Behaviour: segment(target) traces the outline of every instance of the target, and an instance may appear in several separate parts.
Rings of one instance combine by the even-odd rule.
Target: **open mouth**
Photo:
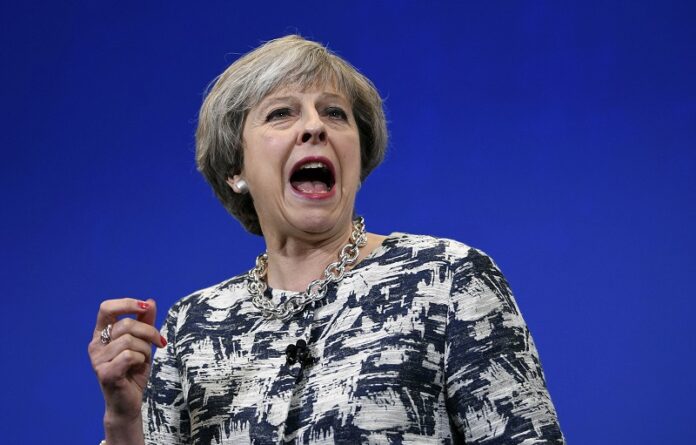
[[[306,158],[294,165],[290,178],[290,182],[292,187],[297,191],[303,194],[319,196],[331,193],[335,184],[335,176],[333,166],[329,160],[324,158]]]

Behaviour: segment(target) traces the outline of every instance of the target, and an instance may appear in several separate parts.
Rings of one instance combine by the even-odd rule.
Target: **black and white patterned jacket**
[[[546,386],[536,349],[503,275],[489,257],[477,250],[451,240],[396,233],[345,275],[341,282],[330,286],[325,300],[286,321],[264,320],[251,302],[244,274],[184,298],[171,308],[162,331],[170,343],[157,352],[143,404],[143,419],[146,444],[175,444],[515,444],[564,443]],[[314,364],[288,363],[285,347],[305,339]],[[294,293],[268,290],[275,303]]]

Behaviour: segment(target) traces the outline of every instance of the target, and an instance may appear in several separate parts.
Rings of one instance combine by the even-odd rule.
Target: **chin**
[[[339,215],[327,212],[325,209],[308,209],[302,211],[293,225],[304,232],[315,234],[320,234],[330,232],[336,229],[336,225],[341,224],[344,218],[343,214]]]
[[[335,228],[337,222],[334,218],[330,218],[326,216],[316,215],[304,215],[300,221],[295,225],[301,230],[310,233],[319,234],[328,232]]]

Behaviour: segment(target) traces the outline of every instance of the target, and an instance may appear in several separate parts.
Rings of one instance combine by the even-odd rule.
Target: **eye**
[[[333,119],[343,120],[347,120],[348,119],[347,114],[342,108],[338,107],[328,107],[325,112],[327,116]]]
[[[287,107],[281,107],[283,108],[278,108],[271,111],[266,117],[266,122],[282,119],[289,117],[291,114],[291,109]]]

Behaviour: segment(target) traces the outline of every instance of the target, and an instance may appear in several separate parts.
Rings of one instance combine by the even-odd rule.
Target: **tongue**
[[[292,186],[296,189],[304,193],[325,193],[329,191],[326,184],[319,181],[293,181]]]

